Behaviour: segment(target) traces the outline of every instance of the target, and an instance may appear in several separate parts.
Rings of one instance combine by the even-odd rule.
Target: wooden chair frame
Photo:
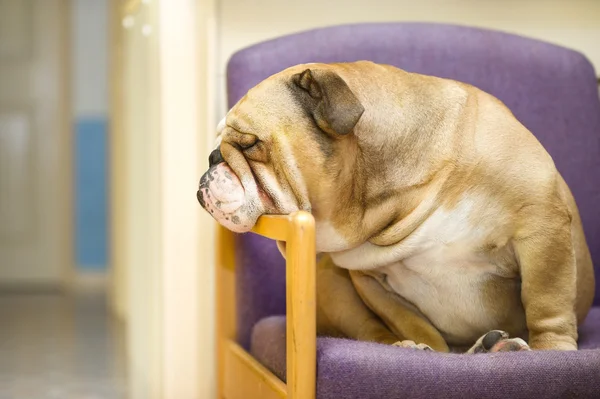
[[[263,366],[238,344],[235,339],[235,257],[234,234],[219,225],[217,236],[216,282],[217,348],[217,394],[219,399],[275,399],[280,398],[303,399],[314,399],[316,395],[316,271],[315,226],[314,219],[309,212],[299,211],[289,215],[273,216],[262,216],[252,231],[270,239],[286,242],[286,350],[287,384],[283,382]]]

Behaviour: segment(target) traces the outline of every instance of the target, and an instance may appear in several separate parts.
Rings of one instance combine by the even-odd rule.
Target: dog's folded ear
[[[309,97],[309,101],[303,101],[319,127],[327,133],[345,135],[352,132],[364,111],[364,107],[345,82],[339,75],[332,71],[326,70],[315,70],[307,69],[300,73],[293,75],[292,80],[295,86],[301,90],[303,95]]]

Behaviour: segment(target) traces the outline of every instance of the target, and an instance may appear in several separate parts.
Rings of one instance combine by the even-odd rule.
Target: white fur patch
[[[226,117],[227,116],[223,117],[217,125],[217,129],[216,127],[217,133],[219,133],[223,130],[226,125]]]
[[[316,242],[317,252],[335,252],[343,250],[348,247],[348,241],[327,221],[323,222],[315,221],[316,235]]]
[[[213,149],[215,149],[219,147],[222,141],[222,137],[221,135],[226,125],[226,117],[224,117],[218,124],[216,130],[216,135],[214,143]]]
[[[473,247],[480,242],[485,235],[481,227],[470,225],[469,218],[475,202],[470,199],[463,199],[454,210],[449,211],[438,209],[428,218],[411,234],[399,243],[388,246],[378,246],[367,242],[354,249],[331,255],[337,264],[347,269],[364,270],[370,270],[385,266],[398,261],[409,259],[419,253],[431,250],[436,251],[435,248],[443,247],[459,242],[465,242],[453,251],[464,251],[467,245]]]

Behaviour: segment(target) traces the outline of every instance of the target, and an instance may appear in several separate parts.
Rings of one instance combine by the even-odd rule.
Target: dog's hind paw
[[[466,353],[491,353],[500,352],[523,351],[527,351],[531,350],[527,343],[522,338],[509,338],[509,334],[500,330],[493,330],[480,337],[475,343]]]

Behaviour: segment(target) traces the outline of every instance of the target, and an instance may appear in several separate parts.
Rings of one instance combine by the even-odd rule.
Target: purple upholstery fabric
[[[318,338],[318,370],[317,397],[321,399],[418,398],[430,399],[437,398],[525,398],[600,398],[600,308],[594,308],[581,331],[580,350],[575,352],[544,351],[467,355],[431,353],[393,347],[371,343],[331,338]],[[259,322],[253,331],[251,350],[252,355],[285,382],[285,316],[272,316]]]
[[[245,348],[249,348],[251,331],[256,322],[267,316],[285,314],[286,310],[285,291],[285,262],[278,250],[274,241],[265,238],[251,233],[236,236],[236,295],[237,317],[237,338],[240,345]]]

